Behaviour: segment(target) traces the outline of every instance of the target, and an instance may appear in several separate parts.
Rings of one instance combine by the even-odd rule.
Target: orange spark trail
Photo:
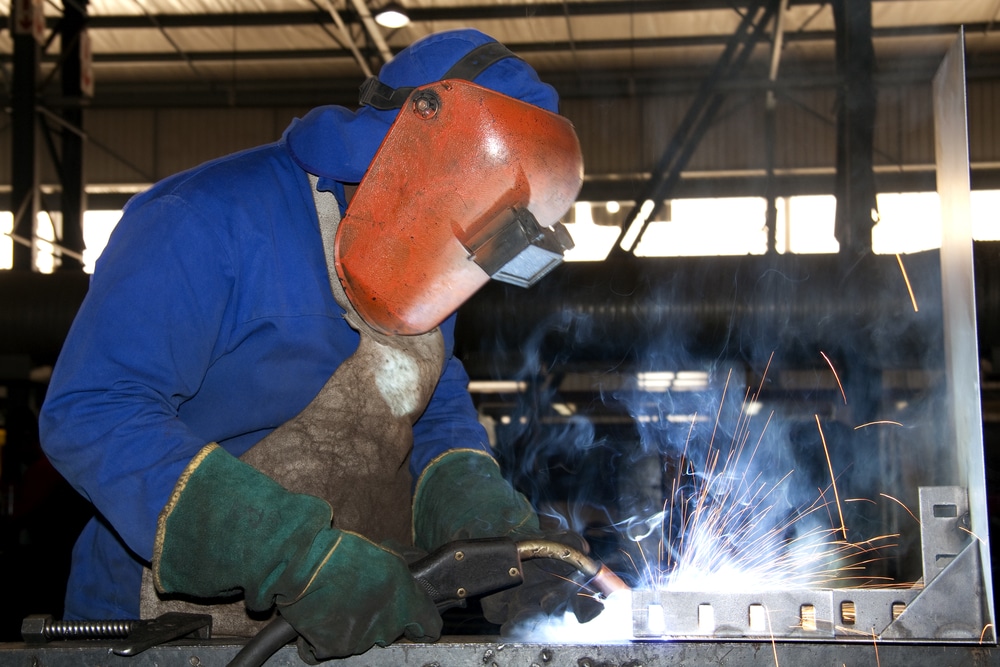
[[[986,541],[980,537],[970,530],[962,526],[958,526],[958,529],[965,532],[978,541],[982,544],[986,546]]]
[[[847,540],[846,526],[843,515],[834,473],[827,445],[818,415],[814,415],[816,421],[831,477],[831,480],[841,524],[841,531],[846,542]]]
[[[877,667],[880,667],[880,661],[878,652],[877,641],[877,637],[873,626],[872,631],[873,644],[875,652],[876,662]]]
[[[847,403],[846,395],[843,386],[837,373],[831,361],[826,354],[822,351],[819,352],[831,369],[833,373],[843,398],[845,406]]]
[[[980,637],[980,644],[982,644],[984,640],[984,638],[988,630],[993,627],[993,624],[988,624],[984,627]]]
[[[721,417],[722,407],[724,405],[726,394],[728,390],[729,384],[732,374],[732,369],[730,369],[722,392],[719,409],[717,412],[715,424],[708,444],[710,449],[714,445],[715,437]]]
[[[896,252],[896,257],[900,268],[910,297],[914,312],[919,312],[919,310],[912,287],[900,254]]]
[[[889,420],[878,420],[861,424],[854,427],[854,430],[859,430],[859,429],[875,425],[879,425],[884,424],[888,425],[903,426],[900,422]]]
[[[775,639],[773,629],[771,625],[769,609],[764,608],[769,631],[771,636],[772,651],[773,653],[775,663],[775,667],[780,667],[779,665]]]
[[[753,397],[754,402],[759,398],[762,391],[762,388],[767,376],[772,359],[773,361],[774,352],[772,351],[770,355],[767,363],[761,377],[761,380],[758,387],[757,393]]]
[[[912,512],[906,505],[896,498],[890,495],[884,493],[880,493],[880,495],[897,503],[920,525],[920,521]]]

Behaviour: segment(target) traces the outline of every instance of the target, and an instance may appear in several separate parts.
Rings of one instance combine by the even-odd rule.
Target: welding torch
[[[605,597],[617,591],[630,589],[608,566],[561,542],[541,539],[530,539],[516,542],[509,538],[484,538],[450,542],[408,566],[412,575],[441,611],[465,605],[468,598],[502,591],[523,583],[522,560],[549,559],[565,562],[587,578],[580,589],[590,589]],[[228,667],[255,667],[261,665],[280,648],[294,640],[299,633],[283,618],[278,616],[245,644],[230,663]]]

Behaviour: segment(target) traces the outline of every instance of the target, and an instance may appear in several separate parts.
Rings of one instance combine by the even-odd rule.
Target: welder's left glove
[[[429,552],[450,541],[488,537],[509,537],[515,540],[544,539],[560,542],[586,553],[589,549],[584,539],[576,533],[564,532],[547,535],[540,529],[538,517],[530,502],[504,478],[495,459],[485,451],[463,449],[446,452],[430,463],[419,478],[414,494],[413,509],[414,545]],[[561,561],[539,559],[522,562],[523,585],[483,598],[482,605],[486,620],[501,625],[505,635],[516,626],[535,617],[572,611],[580,622],[590,621],[604,608],[584,586],[579,573],[571,566]]]
[[[451,541],[476,538],[510,536],[515,539],[540,536],[538,518],[529,501],[504,478],[495,459],[481,450],[457,449],[448,451],[434,459],[424,470],[417,481],[413,498],[413,529],[414,545],[429,552]]]

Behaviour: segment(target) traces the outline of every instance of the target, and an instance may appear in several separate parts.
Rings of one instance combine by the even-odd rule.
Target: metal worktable
[[[434,644],[397,643],[385,648],[376,647],[362,655],[324,663],[336,667],[385,666],[447,667],[453,665],[496,667],[646,667],[676,665],[691,667],[759,666],[860,667],[952,667],[1000,665],[1000,650],[995,646],[884,643],[868,641],[828,643],[796,642],[702,642],[680,641],[632,642],[598,645],[564,644],[498,643],[495,638],[446,638]],[[0,644],[0,667],[192,667],[226,665],[241,645],[223,640],[206,640],[198,642],[178,642],[151,649],[133,657],[115,656],[105,642],[69,642],[38,647],[21,644]],[[294,646],[285,646],[267,662],[267,666],[303,665]]]

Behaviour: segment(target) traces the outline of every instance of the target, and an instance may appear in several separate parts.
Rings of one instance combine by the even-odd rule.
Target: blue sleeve
[[[468,389],[469,378],[460,361],[452,355],[454,334],[455,314],[440,326],[445,337],[447,361],[440,380],[424,413],[414,426],[414,444],[410,465],[411,472],[414,480],[418,479],[422,471],[434,458],[451,449],[477,449],[492,453],[486,432],[480,423]]]
[[[178,407],[196,392],[217,346],[224,344],[220,333],[235,276],[224,244],[216,235],[212,212],[196,212],[176,197],[166,196],[127,208],[97,266],[89,290],[67,338],[53,374],[40,417],[42,446],[53,464],[80,493],[90,500],[136,554],[148,560],[151,556],[158,515],[187,463],[206,443],[178,419]]]

